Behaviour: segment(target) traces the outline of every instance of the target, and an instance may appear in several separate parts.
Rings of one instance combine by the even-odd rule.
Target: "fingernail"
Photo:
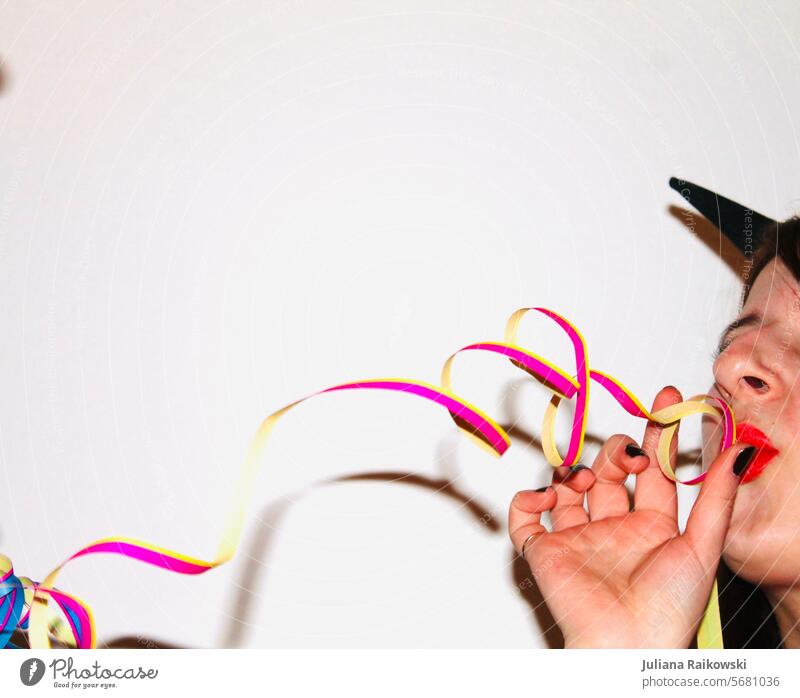
[[[628,456],[633,457],[642,456],[647,454],[643,449],[639,447],[634,444],[629,444],[625,447],[625,451]]]
[[[752,460],[757,450],[755,446],[748,446],[739,453],[736,458],[733,465],[733,471],[735,475],[741,477],[746,471]]]
[[[534,490],[534,492],[539,493],[545,492],[549,487],[550,486],[544,486]]]
[[[577,464],[570,467],[569,472],[564,479],[569,479],[573,477],[582,470],[587,470],[591,469],[587,466],[582,464]]]

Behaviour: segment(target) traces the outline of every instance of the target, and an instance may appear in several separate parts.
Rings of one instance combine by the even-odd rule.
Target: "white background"
[[[385,376],[436,382],[447,355],[472,341],[500,340],[506,316],[521,306],[549,306],[575,322],[589,343],[591,366],[615,374],[649,404],[658,388],[671,382],[687,396],[707,390],[714,339],[737,310],[740,284],[719,253],[687,228],[682,199],[666,185],[670,175],[684,176],[781,219],[799,209],[800,6],[792,2],[381,2],[18,2],[0,6],[0,461],[0,549],[13,559],[17,573],[40,578],[68,555],[96,538],[124,534],[202,558],[214,557],[242,457],[261,418],[292,400],[339,382]],[[317,397],[296,409],[275,429],[253,497],[242,547],[234,561],[199,578],[184,577],[108,555],[85,558],[66,567],[58,586],[87,600],[94,609],[100,642],[208,647],[546,647],[547,622],[513,552],[506,530],[507,506],[515,491],[548,483],[550,467],[522,435],[501,460],[492,459],[459,434],[443,410],[429,403],[392,393],[354,392]],[[461,355],[454,370],[456,390],[500,421],[536,436],[548,393],[507,363],[489,355]],[[589,430],[598,440],[620,431],[640,439],[643,426],[594,389]],[[529,317],[522,328],[521,343],[569,368],[568,341],[543,320]],[[684,447],[698,447],[699,424],[685,424]],[[588,464],[599,440],[584,449]]]

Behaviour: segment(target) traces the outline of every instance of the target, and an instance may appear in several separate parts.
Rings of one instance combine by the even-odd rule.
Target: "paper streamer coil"
[[[508,434],[489,416],[452,391],[451,369],[456,355],[466,351],[482,351],[500,355],[544,385],[553,394],[542,420],[542,443],[546,459],[553,467],[568,467],[577,463],[583,449],[591,381],[595,382],[609,393],[625,411],[634,416],[664,425],[657,448],[657,461],[664,475],[673,481],[693,484],[702,483],[705,473],[687,481],[678,480],[670,460],[670,446],[681,419],[694,414],[706,414],[720,418],[722,423],[721,449],[729,448],[736,440],[736,426],[732,411],[726,401],[707,395],[697,395],[685,401],[650,413],[630,390],[614,377],[589,367],[586,343],[577,328],[556,312],[545,308],[520,308],[507,320],[504,342],[487,341],[468,345],[451,355],[442,368],[440,386],[403,378],[380,378],[340,384],[315,392],[275,411],[263,420],[248,449],[216,557],[209,561],[194,558],[144,542],[124,537],[111,537],[95,541],[68,557],[38,583],[24,577],[16,577],[9,558],[0,554],[0,647],[13,647],[9,639],[16,628],[27,629],[30,648],[50,648],[52,638],[65,645],[80,648],[96,647],[94,620],[89,606],[76,597],[58,590],[54,585],[60,570],[71,560],[94,554],[116,554],[173,572],[191,575],[202,574],[230,560],[238,549],[250,495],[267,438],[278,420],[299,404],[317,395],[345,390],[389,390],[422,398],[443,406],[458,427],[478,445],[496,457],[502,456],[511,444]],[[576,370],[569,373],[542,357],[517,345],[517,331],[522,318],[530,311],[541,313],[556,323],[571,340]],[[723,647],[715,583],[698,635],[698,648]],[[555,424],[558,408],[563,399],[576,400],[567,452],[562,457],[556,445]],[[68,622],[50,620],[48,603],[52,598]]]

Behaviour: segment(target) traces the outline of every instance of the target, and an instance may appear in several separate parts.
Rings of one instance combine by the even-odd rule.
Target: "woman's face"
[[[727,332],[721,344],[722,350],[713,366],[715,383],[711,393],[726,399],[733,408],[740,440],[759,446],[759,452],[739,488],[724,551],[725,562],[738,575],[755,584],[780,587],[794,584],[800,574],[800,285],[781,260],[773,259],[756,278],[734,328]],[[719,432],[706,422],[704,429],[706,455],[714,456],[718,449]]]

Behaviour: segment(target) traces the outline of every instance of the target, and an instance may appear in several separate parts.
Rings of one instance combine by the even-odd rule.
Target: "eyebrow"
[[[759,313],[753,312],[735,320],[728,325],[723,332],[720,338],[717,350],[719,354],[724,350],[730,338],[730,334],[739,328],[746,327],[762,323],[762,318]]]

